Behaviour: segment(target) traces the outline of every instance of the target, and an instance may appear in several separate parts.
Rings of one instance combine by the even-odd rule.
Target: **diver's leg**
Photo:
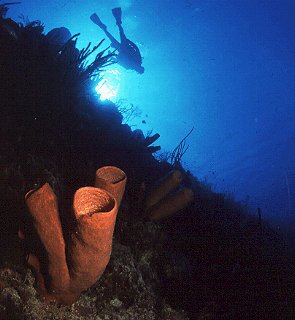
[[[120,43],[114,38],[112,34],[109,33],[105,24],[103,24],[99,17],[95,13],[91,15],[90,18],[95,24],[101,28],[109,39],[110,39],[112,47],[116,48],[117,50],[120,46]]]
[[[116,20],[116,23],[119,29],[121,44],[125,44],[127,39],[122,26],[122,12],[120,7],[117,7],[112,9],[112,13]]]
[[[107,28],[105,24],[102,23],[102,22],[96,13],[93,13],[90,17],[90,18],[94,24],[95,23],[98,26],[103,30],[105,30]]]
[[[124,30],[122,26],[122,24],[118,24],[119,31],[120,35],[120,40],[122,45],[124,45],[127,41],[126,34],[125,36]]]
[[[122,12],[120,7],[117,7],[112,9],[112,13],[116,20],[117,25],[122,24],[121,15],[122,17]]]
[[[122,45],[113,37],[113,35],[108,32],[106,28],[104,31],[104,32],[106,35],[111,41],[111,46],[116,49],[120,49],[118,48]]]

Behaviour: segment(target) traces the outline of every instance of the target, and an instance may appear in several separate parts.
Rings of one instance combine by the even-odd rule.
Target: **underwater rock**
[[[143,132],[141,129],[136,129],[133,131],[133,135],[135,139],[141,142],[143,142],[145,139]]]
[[[48,40],[52,45],[57,45],[55,46],[61,47],[72,37],[71,33],[68,29],[64,27],[59,27],[61,28],[55,28],[49,31],[46,36]]]
[[[105,102],[101,104],[100,109],[102,111],[103,115],[105,121],[114,125],[116,124],[119,125],[121,124],[123,120],[123,116],[119,111],[116,105],[111,102]]]

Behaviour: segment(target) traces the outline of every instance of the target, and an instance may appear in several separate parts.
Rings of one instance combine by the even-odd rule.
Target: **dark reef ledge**
[[[103,50],[97,57],[91,69],[86,67],[87,49],[77,57],[73,42],[68,42],[61,48],[57,48],[43,33],[43,26],[37,22],[22,25],[5,18],[4,7],[0,5],[0,131],[0,232],[1,236],[0,255],[0,319],[47,319],[162,319],[295,319],[294,297],[295,275],[294,256],[280,235],[265,223],[249,215],[246,209],[224,195],[212,192],[210,188],[182,168],[180,163],[172,164],[164,160],[157,160],[144,139],[140,139],[126,124],[122,124],[123,116],[113,103],[102,104],[94,94],[92,76],[111,59]],[[106,270],[98,282],[82,293],[80,299],[71,306],[60,306],[42,301],[34,288],[35,277],[25,262],[23,242],[18,238],[19,226],[27,220],[27,210],[24,197],[27,192],[48,182],[58,198],[63,227],[67,229],[66,216],[71,204],[74,192],[80,187],[93,185],[95,171],[102,166],[116,166],[123,170],[128,178],[124,197],[119,210],[114,234],[112,255]],[[145,213],[143,200],[159,179],[176,168],[184,174],[180,187],[192,189],[194,196],[193,201],[175,215],[157,222],[151,221]]]

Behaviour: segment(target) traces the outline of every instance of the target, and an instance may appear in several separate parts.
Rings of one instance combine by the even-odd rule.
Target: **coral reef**
[[[222,194],[215,193],[206,185],[181,168],[180,160],[187,148],[184,138],[175,150],[171,163],[155,159],[148,147],[149,139],[139,139],[129,126],[121,124],[123,117],[113,103],[100,103],[93,90],[94,83],[90,75],[97,75],[108,58],[103,49],[90,69],[85,68],[84,59],[90,51],[86,48],[77,60],[71,58],[74,43],[69,43],[58,50],[49,43],[41,23],[18,24],[5,18],[6,8],[0,6],[0,178],[0,244],[0,319],[28,320],[69,319],[160,320],[217,319],[294,319],[294,256],[279,233],[249,214],[245,207]],[[49,227],[32,238],[32,246],[23,247],[23,241],[18,240],[18,233],[27,239],[34,235],[19,231],[19,224],[34,226],[31,221],[35,198],[44,192],[50,196],[50,212],[58,212],[62,233],[56,232],[55,239],[70,244],[72,231],[83,226],[75,223],[75,215],[68,221],[75,195],[76,214],[97,208],[93,202],[89,208],[84,199],[97,197],[95,189],[102,190],[111,204],[116,197],[120,201],[122,193],[115,193],[113,184],[123,184],[122,175],[118,178],[104,169],[98,170],[99,177],[94,181],[93,172],[105,166],[115,166],[125,171],[128,181],[118,213],[112,240],[112,256],[99,280],[98,259],[90,266],[91,276],[78,300],[68,307],[44,302],[34,287],[35,277],[24,261],[24,254],[30,253],[37,272],[37,262],[44,266],[40,270],[47,293],[60,286],[55,275],[50,279],[49,261],[54,257],[41,257],[38,253],[47,251],[53,243],[44,243],[39,252],[40,236],[52,231]],[[174,215],[155,223],[143,213],[143,188],[151,195],[150,209],[182,188],[193,190],[194,198],[178,215]],[[175,175],[164,190],[156,191],[155,181],[171,172]],[[96,213],[90,217],[83,215],[86,223],[96,217]],[[40,209],[33,213],[39,217]],[[112,212],[113,204],[106,211]],[[179,178],[176,168],[182,174]],[[38,229],[36,220],[34,230]]]

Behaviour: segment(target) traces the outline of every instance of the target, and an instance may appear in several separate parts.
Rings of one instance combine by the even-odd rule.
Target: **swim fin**
[[[94,23],[99,26],[102,30],[106,30],[107,28],[105,24],[103,24],[99,17],[98,17],[96,13],[93,13],[90,17],[90,18],[92,21]]]
[[[117,25],[122,24],[122,20],[121,19],[122,15],[122,11],[120,7],[117,7],[112,9],[112,13],[116,20],[116,23]]]

